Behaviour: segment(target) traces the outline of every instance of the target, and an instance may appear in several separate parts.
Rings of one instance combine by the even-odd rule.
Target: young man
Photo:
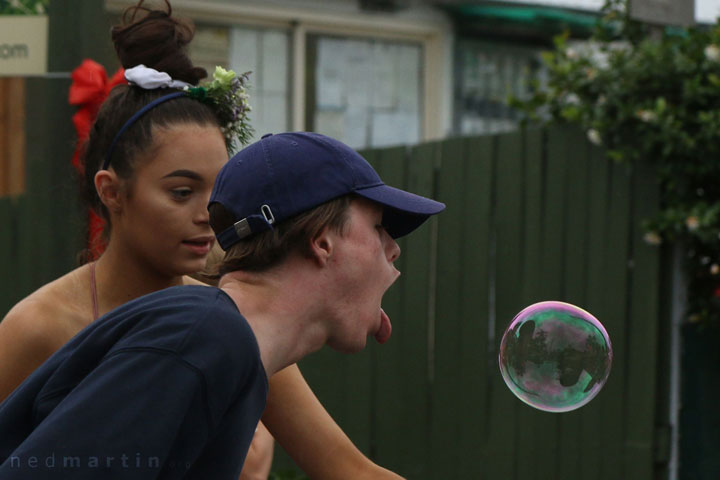
[[[40,367],[0,407],[0,479],[31,478],[236,479],[266,401],[267,377],[327,344],[343,352],[361,351],[369,334],[383,344],[391,334],[391,322],[380,306],[383,294],[399,275],[393,264],[401,252],[394,239],[407,234],[445,207],[441,203],[386,186],[367,162],[349,147],[331,138],[311,133],[290,133],[267,136],[234,156],[220,172],[209,204],[210,222],[227,256],[219,268],[220,289],[196,286],[177,287],[157,292],[127,303],[91,324]]]

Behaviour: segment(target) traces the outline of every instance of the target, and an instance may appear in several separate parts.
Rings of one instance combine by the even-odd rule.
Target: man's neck
[[[260,274],[236,272],[225,275],[218,286],[231,297],[255,334],[260,350],[262,361],[268,377],[285,367],[297,362],[306,355],[321,348],[327,340],[327,333],[322,321],[324,308],[321,286],[316,283],[309,282],[300,269],[291,268]]]

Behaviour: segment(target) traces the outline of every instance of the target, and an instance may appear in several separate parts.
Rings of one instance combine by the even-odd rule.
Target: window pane
[[[421,139],[422,112],[421,107],[422,83],[422,47],[416,44],[368,39],[344,38],[324,36],[315,36],[308,41],[309,50],[308,113],[309,125],[313,130],[342,140],[355,148],[415,143]]]
[[[250,117],[251,124],[255,130],[255,139],[268,132],[280,132],[289,130],[289,35],[286,31],[237,26],[232,28],[204,25],[198,25],[194,39],[190,47],[190,56],[195,64],[204,67],[210,76],[217,65],[233,69],[238,73],[251,72],[249,83],[249,100],[252,110]]]
[[[289,130],[290,108],[289,60],[289,35],[286,31],[267,29],[256,29],[244,27],[232,27],[230,34],[230,65],[237,73],[251,71],[249,92],[251,105],[253,109],[250,115],[251,123],[255,130],[255,137],[258,138],[264,134],[281,132]]]
[[[539,52],[532,48],[525,48],[492,43],[460,41],[457,48],[455,101],[455,134],[496,133],[516,129],[519,118],[518,113],[507,106],[508,96],[514,95],[520,98],[527,97],[531,90],[530,79],[541,79]]]

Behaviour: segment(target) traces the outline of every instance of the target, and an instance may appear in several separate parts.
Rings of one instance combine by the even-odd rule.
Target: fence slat
[[[566,211],[564,234],[565,255],[563,268],[564,280],[562,300],[586,308],[585,287],[583,280],[587,277],[588,217],[587,213],[589,201],[587,194],[589,179],[589,168],[587,142],[580,132],[571,131],[566,133],[564,156],[567,170]],[[558,450],[558,478],[575,478],[580,470],[580,455],[583,447],[582,436],[582,411],[573,411],[559,417]]]
[[[626,378],[627,358],[625,329],[628,321],[628,280],[630,209],[630,191],[631,177],[629,169],[626,165],[613,165],[610,174],[610,185],[607,218],[606,257],[604,279],[604,291],[605,315],[602,321],[611,337],[614,353],[613,369],[603,391],[602,413],[603,421],[601,430],[604,454],[602,458],[601,478],[623,478],[624,448],[624,419],[623,415],[625,402],[624,393]]]
[[[604,274],[606,267],[606,256],[611,253],[606,249],[608,224],[607,207],[609,191],[609,178],[610,164],[601,150],[591,146],[588,153],[589,157],[590,181],[587,192],[589,203],[588,207],[587,276],[583,281],[586,289],[586,309],[593,314],[604,324],[607,316],[604,289]],[[604,455],[601,431],[603,422],[602,414],[605,392],[601,391],[597,398],[581,409],[582,421],[581,437],[583,442],[583,447],[580,451],[580,478],[591,480],[604,480],[601,467]]]
[[[526,131],[523,173],[522,177],[524,210],[523,227],[523,249],[521,253],[521,260],[523,267],[521,280],[518,290],[523,307],[543,300],[541,285],[543,215],[544,167],[543,163],[545,139],[543,130]],[[544,432],[532,427],[538,416],[545,414],[532,408],[520,405],[518,409],[518,423],[516,448],[518,453],[516,458],[517,468],[516,479],[525,479],[532,480],[542,474],[533,461],[524,461],[521,457],[537,458],[537,447],[544,442]]]
[[[566,248],[564,233],[566,222],[566,207],[568,170],[564,130],[555,128],[547,130],[546,143],[546,154],[544,158],[542,227],[540,271],[540,282],[539,289],[542,300],[554,300],[563,298],[564,291],[565,267],[564,260]],[[533,411],[533,422],[530,426],[538,436],[533,458],[535,466],[534,478],[557,478],[557,471],[560,445],[559,428],[560,419],[559,415]]]
[[[0,320],[17,301],[19,297],[17,275],[18,269],[16,249],[17,228],[15,222],[16,217],[15,208],[15,202],[9,198],[0,198],[0,221],[4,227],[0,229],[0,272],[2,276],[0,283]]]
[[[522,300],[519,296],[518,286],[521,281],[522,266],[520,253],[523,247],[522,229],[523,207],[522,183],[518,181],[518,173],[522,171],[523,160],[522,155],[523,151],[522,136],[519,132],[498,137],[496,160],[493,223],[495,230],[494,248],[495,252],[495,263],[493,270],[495,281],[495,310],[496,314],[493,336],[490,347],[496,356],[504,330],[515,315],[522,307]],[[490,371],[491,399],[490,435],[487,447],[488,456],[494,460],[489,466],[488,479],[501,479],[516,478],[517,465],[516,448],[517,434],[517,412],[521,405],[504,385],[498,370],[494,369]]]
[[[460,419],[457,414],[460,406],[460,394],[464,389],[458,375],[461,325],[460,296],[462,285],[463,260],[461,253],[467,241],[465,234],[464,190],[469,187],[464,181],[465,153],[461,139],[453,139],[441,143],[441,169],[439,173],[437,196],[439,200],[445,202],[448,208],[438,219],[439,239],[438,243],[437,264],[438,279],[435,324],[431,333],[434,334],[434,357],[432,378],[430,451],[433,452],[429,473],[426,478],[457,478],[460,453],[459,444]]]
[[[10,149],[10,139],[9,135],[10,127],[10,122],[9,101],[7,93],[9,89],[11,78],[0,78],[0,108],[0,158],[3,161],[0,161],[0,195],[7,195],[10,189],[10,162],[8,158]]]
[[[401,383],[402,407],[399,412],[395,412],[399,419],[398,426],[401,437],[398,446],[397,471],[410,478],[417,478],[427,471],[429,451],[427,439],[429,435],[429,398],[430,394],[428,344],[428,329],[431,321],[430,313],[434,300],[434,293],[431,289],[434,282],[431,278],[434,264],[432,256],[428,254],[435,245],[437,233],[436,217],[421,227],[406,239],[402,255],[405,259],[401,278],[402,300],[401,311],[406,320],[402,327],[402,335],[399,340],[401,352],[399,360],[399,370],[402,374],[396,379]],[[411,150],[408,161],[406,186],[409,190],[425,196],[434,196],[434,171],[437,153],[437,144],[427,144]]]
[[[489,258],[493,153],[494,143],[491,137],[469,139],[465,141],[465,151],[471,153],[465,163],[464,180],[468,187],[462,204],[453,207],[463,209],[465,241],[462,245],[462,258],[463,270],[460,288],[461,308],[460,370],[458,374],[464,387],[460,399],[460,412],[467,412],[460,424],[459,441],[463,452],[485,451],[485,443],[488,434],[489,378],[497,369],[497,362],[489,347],[488,337],[489,319],[489,300],[488,295],[490,279]],[[465,453],[459,456],[458,478],[484,478],[488,458],[484,455],[472,455]],[[440,242],[445,242],[440,231]]]
[[[648,165],[639,164],[635,166],[632,201],[632,209],[634,224],[632,228],[632,275],[630,299],[631,305],[627,322],[627,370],[625,417],[626,431],[625,478],[651,478],[653,471],[656,376],[647,372],[655,372],[658,364],[656,353],[659,330],[659,311],[660,267],[659,248],[647,245],[643,240],[643,234],[639,221],[655,213],[659,204],[659,189]]]

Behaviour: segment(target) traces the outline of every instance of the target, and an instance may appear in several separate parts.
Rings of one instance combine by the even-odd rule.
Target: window
[[[507,106],[507,99],[511,94],[521,98],[528,96],[531,90],[530,80],[534,78],[542,80],[542,73],[539,52],[533,49],[487,42],[460,41],[456,53],[455,119],[453,128],[457,134],[473,134],[502,132],[516,129],[520,114]]]
[[[417,44],[373,39],[320,36],[310,36],[308,43],[308,67],[306,123],[311,130],[341,139],[354,148],[373,147],[400,144],[416,143],[422,138],[422,46]]]
[[[25,102],[25,79],[18,77],[0,78],[0,196],[17,195],[24,192],[25,188]]]
[[[371,147],[415,143],[438,133],[440,121],[433,117],[429,122],[424,113],[429,101],[437,107],[439,95],[428,96],[428,81],[436,82],[433,92],[439,91],[437,68],[431,79],[426,79],[426,63],[439,62],[437,36],[414,33],[388,33],[355,25],[345,29],[337,25],[291,23],[286,25],[262,25],[197,23],[195,38],[190,46],[190,55],[194,62],[212,72],[217,64],[239,72],[251,71],[249,92],[252,109],[250,120],[258,138],[264,133],[294,130],[306,130],[320,132],[339,139],[355,148]],[[428,47],[434,40],[432,53],[428,55]]]
[[[286,31],[273,29],[250,28],[241,26],[227,27],[206,26],[197,26],[196,36],[191,44],[190,54],[196,65],[204,67],[210,76],[217,65],[232,69],[239,73],[250,71],[249,87],[250,103],[252,110],[249,118],[258,138],[265,133],[286,131],[290,129],[289,118],[290,104],[289,67],[289,36]]]
[[[285,31],[270,29],[256,29],[241,27],[232,27],[230,37],[230,65],[237,73],[252,71],[250,78],[250,103],[253,109],[250,116],[257,138],[266,133],[275,133],[290,130],[289,34]]]

